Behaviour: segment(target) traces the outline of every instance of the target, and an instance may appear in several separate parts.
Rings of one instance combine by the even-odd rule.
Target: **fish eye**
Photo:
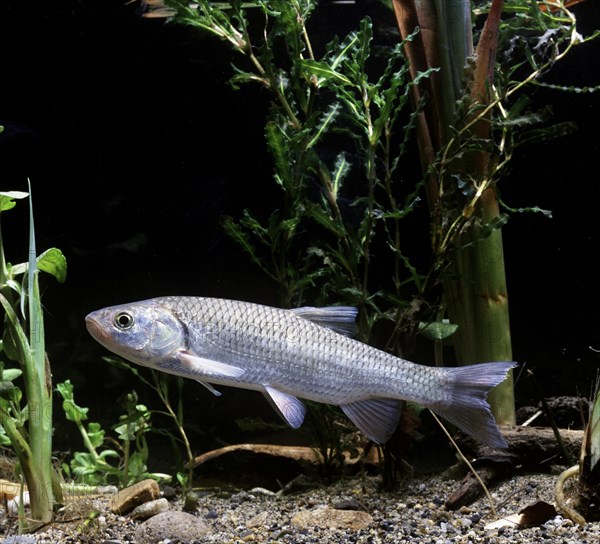
[[[134,317],[128,312],[119,312],[115,317],[114,322],[117,327],[122,330],[128,330],[133,326],[134,322]]]

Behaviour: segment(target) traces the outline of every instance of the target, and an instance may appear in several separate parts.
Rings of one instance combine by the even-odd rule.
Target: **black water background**
[[[152,395],[99,358],[107,353],[88,336],[82,319],[89,311],[113,304],[165,294],[218,296],[277,304],[276,288],[223,233],[219,223],[226,213],[238,217],[244,207],[260,209],[276,196],[263,135],[266,97],[255,87],[234,91],[227,85],[232,57],[224,46],[184,28],[140,18],[135,6],[119,1],[8,2],[0,7],[0,118],[6,129],[0,140],[0,190],[26,190],[26,177],[32,178],[38,248],[60,247],[68,258],[69,274],[65,285],[43,281],[48,349],[56,382],[71,378],[82,405],[89,405],[96,418],[111,422],[122,409],[115,401],[133,385],[150,404]],[[567,137],[520,150],[502,187],[502,198],[512,207],[536,205],[554,212],[551,220],[539,214],[514,215],[503,230],[515,359],[534,371],[544,395],[588,395],[598,370],[600,342],[597,315],[599,304],[596,258],[598,251],[598,123],[600,108],[598,94],[566,94],[548,90],[530,91],[535,105],[552,104],[556,121],[576,121],[579,131]],[[258,394],[229,390],[218,400],[192,382],[185,387],[191,418],[223,441],[235,436],[234,418],[249,414],[272,419],[270,409]],[[582,46],[554,72],[550,80],[570,85],[599,85],[599,43]],[[317,25],[322,33],[349,31],[367,11],[382,25],[390,25],[374,3],[322,8]],[[27,230],[26,208],[22,205],[2,218],[9,261],[20,262],[26,258]],[[600,8],[591,0],[577,7],[582,32],[600,27]],[[519,381],[516,391],[519,404],[538,401],[528,380]],[[66,449],[76,437],[68,427],[56,440]],[[424,348],[413,357],[425,363],[430,355]]]

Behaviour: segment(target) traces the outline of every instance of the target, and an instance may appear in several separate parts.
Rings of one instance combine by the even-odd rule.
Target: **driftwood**
[[[300,462],[305,462],[313,464],[322,464],[324,461],[320,452],[314,448],[299,446],[289,446],[266,444],[237,444],[210,451],[196,457],[193,466],[197,467],[211,460],[233,452],[247,451],[256,454],[268,455],[278,457],[283,457]],[[380,461],[379,456],[379,450],[376,448],[372,448],[367,452],[363,451],[362,448],[355,451],[343,451],[344,464],[351,465],[361,462],[376,464]]]
[[[547,466],[558,463],[565,463],[566,459],[562,459],[563,454],[553,430],[548,427],[518,427],[502,426],[501,431],[509,446],[508,451],[521,457],[520,462],[529,465],[536,466],[540,463]],[[577,459],[581,450],[584,430],[559,429],[560,436],[569,454]]]
[[[474,467],[486,486],[490,487],[499,481],[513,474],[516,468],[532,469],[538,471],[550,470],[553,465],[570,464],[556,438],[552,429],[544,427],[516,427],[502,426],[501,431],[508,444],[508,448],[504,450],[493,450],[488,447],[474,444],[470,438],[458,442],[460,446],[475,452],[475,460]],[[471,503],[483,494],[483,489],[473,474],[469,473],[446,502],[446,508],[454,510]],[[560,435],[565,448],[571,457],[578,459],[583,439],[584,431],[578,430],[559,429]]]

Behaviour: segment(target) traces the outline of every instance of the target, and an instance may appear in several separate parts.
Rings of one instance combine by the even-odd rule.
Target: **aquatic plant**
[[[149,451],[145,435],[152,430],[151,411],[144,405],[138,402],[137,394],[133,391],[126,395],[124,405],[126,412],[112,428],[117,438],[108,435],[99,422],[84,423],[88,418],[88,408],[79,406],[75,401],[73,384],[68,380],[57,385],[57,391],[63,399],[63,410],[68,420],[74,422],[80,432],[86,451],[74,452],[69,464],[63,462],[63,469],[66,475],[74,479],[80,484],[93,485],[117,484],[123,488],[146,478],[153,478],[157,480],[170,480],[167,475],[149,472],[147,466]]]
[[[585,525],[585,523],[600,520],[600,396],[600,380],[596,379],[593,397],[594,401],[590,406],[589,418],[585,430],[580,455],[579,462],[565,470],[557,479],[555,486],[556,503],[558,508],[564,516],[581,525]],[[573,492],[566,494],[565,489],[567,480],[579,477]]]
[[[193,483],[194,455],[184,425],[183,400],[183,392],[184,378],[177,376],[173,376],[150,368],[150,378],[136,366],[118,357],[104,357],[105,361],[120,368],[127,369],[158,396],[165,410],[151,410],[153,414],[167,416],[175,425],[178,432],[174,433],[165,428],[154,427],[153,431],[166,436],[171,443],[174,453],[174,457],[178,462],[175,475],[176,479],[183,489],[184,493],[191,490]],[[173,385],[176,391],[176,405],[171,401]],[[180,455],[183,448],[184,455]]]
[[[408,106],[412,86],[436,69],[427,70],[411,83],[401,44],[390,48],[388,60],[376,75],[371,74],[372,21],[365,17],[359,28],[342,39],[336,36],[319,52],[314,49],[307,24],[317,4],[312,0],[258,2],[252,7],[235,0],[225,9],[203,0],[195,8],[186,2],[167,0],[166,5],[173,9],[175,22],[190,25],[223,39],[240,57],[231,81],[236,88],[244,84],[257,84],[267,91],[271,101],[265,131],[267,145],[273,159],[273,180],[281,190],[281,198],[267,218],[260,218],[247,209],[239,219],[227,218],[223,226],[260,268],[280,286],[282,307],[298,306],[308,301],[321,304],[334,301],[359,307],[358,337],[368,341],[378,320],[388,320],[389,347],[396,347],[403,327],[417,327],[413,316],[420,306],[418,301],[429,286],[401,248],[402,229],[399,223],[419,205],[419,183],[399,188],[398,168],[406,150],[420,111],[410,112]],[[379,263],[391,263],[384,274],[373,275],[373,247],[377,247]],[[256,11],[263,17],[262,31],[256,28]]]
[[[391,0],[402,36],[412,35],[415,27],[428,28],[428,38],[419,35],[405,45],[413,77],[434,66],[441,70],[413,88],[417,105],[424,95],[428,96],[417,130],[422,169],[426,176],[426,191],[431,219],[432,245],[436,274],[441,276],[449,319],[459,327],[453,337],[457,360],[462,363],[512,359],[512,353],[501,229],[508,219],[507,212],[514,211],[501,201],[497,192],[497,182],[504,175],[517,146],[567,133],[573,129],[569,122],[548,127],[548,110],[530,111],[528,97],[520,92],[527,85],[542,84],[541,77],[557,62],[564,58],[575,45],[597,37],[598,32],[584,39],[577,31],[575,17],[562,0],[538,3],[521,0],[486,2],[440,2],[433,0]],[[512,376],[489,395],[492,409],[499,423],[515,423]],[[471,13],[473,7],[476,14],[487,16],[474,46]],[[549,213],[534,207],[519,210]]]
[[[30,496],[31,519],[27,524],[21,511],[20,529],[31,529],[37,523],[46,523],[52,520],[55,500],[61,501],[61,491],[52,463],[52,392],[50,368],[45,349],[44,325],[38,280],[39,270],[53,275],[59,282],[64,282],[66,275],[66,261],[59,249],[51,248],[37,257],[35,239],[33,208],[30,194],[22,192],[0,192],[0,215],[13,208],[17,200],[29,197],[29,258],[27,262],[13,265],[6,260],[1,231],[0,236],[0,302],[4,311],[1,347],[2,359],[0,363],[0,424],[5,435],[4,444],[9,443],[19,461],[19,467]],[[9,361],[18,362],[18,367],[7,366]],[[17,384],[22,378],[22,385]]]

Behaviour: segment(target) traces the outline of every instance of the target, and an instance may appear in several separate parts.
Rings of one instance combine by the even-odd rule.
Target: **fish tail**
[[[487,396],[490,389],[502,382],[506,377],[509,370],[517,365],[513,362],[491,362],[458,367],[445,368],[448,378],[449,393],[446,400],[427,406],[434,412],[477,440],[493,448],[506,448],[507,444],[499,430],[487,400]]]

